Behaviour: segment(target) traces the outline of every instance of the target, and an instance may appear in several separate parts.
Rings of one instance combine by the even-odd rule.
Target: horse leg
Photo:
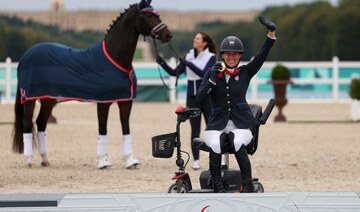
[[[51,123],[56,124],[57,122],[57,118],[51,113],[48,119],[48,123]],[[56,103],[55,101],[53,108],[55,107]]]
[[[24,104],[23,111],[24,109],[23,124],[23,142],[24,148],[23,153],[25,157],[26,161],[26,165],[30,167],[31,168],[33,164],[33,126],[32,119],[35,106],[35,101],[28,101]]]
[[[41,105],[39,114],[36,120],[37,128],[37,132],[38,150],[42,158],[42,160],[41,165],[45,167],[50,165],[50,164],[47,158],[47,151],[46,136],[46,132],[45,134],[47,124],[50,116],[51,116],[53,107],[55,106],[56,102],[56,100],[48,99],[43,99],[40,101]]]
[[[97,103],[97,107],[98,125],[98,131],[97,152],[97,156],[99,157],[98,168],[102,169],[106,168],[110,166],[110,163],[107,157],[107,122],[108,118],[109,110],[111,103]]]
[[[133,101],[127,101],[125,102],[118,102],[119,111],[120,115],[120,119],[122,128],[123,136],[123,154],[126,164],[126,168],[129,169],[137,168],[137,166],[139,163],[138,159],[133,155],[132,150],[132,141],[130,131],[130,127],[129,122],[132,105]]]

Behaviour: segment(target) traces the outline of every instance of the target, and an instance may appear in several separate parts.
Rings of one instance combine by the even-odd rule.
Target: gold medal
[[[220,72],[223,72],[224,71],[226,67],[224,62],[221,62],[221,64],[222,68],[221,68]]]

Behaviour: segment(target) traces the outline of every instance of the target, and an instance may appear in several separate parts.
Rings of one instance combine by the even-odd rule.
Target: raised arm
[[[253,60],[246,65],[250,75],[253,76],[256,74],[263,64],[267,59],[270,50],[274,43],[276,39],[275,35],[276,25],[271,21],[265,18],[260,16],[259,18],[259,22],[265,26],[269,30],[265,41],[260,50],[256,55]]]

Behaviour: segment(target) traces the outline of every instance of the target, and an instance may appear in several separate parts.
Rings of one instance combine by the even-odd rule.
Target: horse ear
[[[141,2],[139,4],[139,8],[140,10],[150,6],[152,0],[141,0]]]

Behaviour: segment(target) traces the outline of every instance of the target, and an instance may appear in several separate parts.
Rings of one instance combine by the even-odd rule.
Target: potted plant
[[[353,121],[359,121],[360,119],[360,78],[352,78],[350,85],[349,92],[349,94],[352,100],[351,103],[351,116]]]
[[[290,70],[286,66],[279,64],[278,64],[272,69],[271,78],[271,82],[274,88],[275,99],[275,103],[279,110],[279,112],[275,117],[275,122],[281,122],[286,121],[286,117],[284,116],[282,112],[282,108],[287,104],[286,92],[286,88],[289,82],[290,82],[291,74]]]

